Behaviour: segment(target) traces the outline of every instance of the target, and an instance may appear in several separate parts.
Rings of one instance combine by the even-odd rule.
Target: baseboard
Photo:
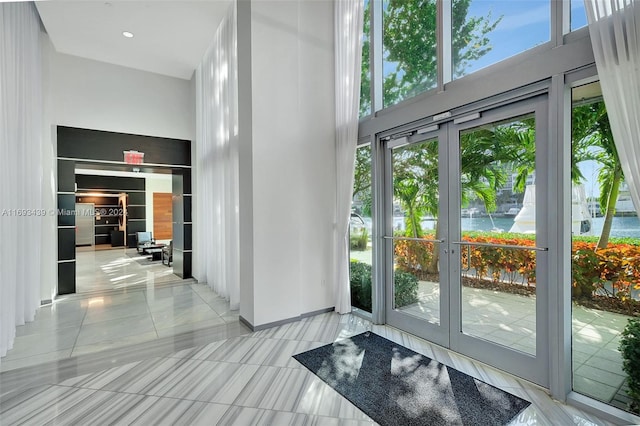
[[[244,325],[252,331],[252,332],[255,331],[253,325],[243,317],[240,314],[239,318],[239,322]]]
[[[300,319],[311,317],[322,314],[335,311],[335,307],[328,307],[330,308],[326,308],[301,314]]]
[[[253,332],[259,331],[279,326],[290,323],[299,321],[303,319],[326,313],[335,311],[334,307],[331,307],[322,309],[305,313],[298,316],[273,322],[256,326],[252,324],[247,320],[240,315],[239,317],[239,321],[246,326]]]

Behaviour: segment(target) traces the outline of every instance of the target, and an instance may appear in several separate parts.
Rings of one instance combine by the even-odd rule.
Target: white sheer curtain
[[[0,271],[0,356],[4,356],[13,345],[17,326],[33,319],[39,303],[40,270],[41,258],[40,244],[42,225],[41,199],[43,180],[41,163],[42,159],[42,78],[41,65],[40,22],[33,3],[0,3],[0,260],[2,264]]]
[[[215,292],[229,300],[231,309],[239,309],[239,267],[238,148],[237,75],[237,48],[236,5],[233,1],[225,18],[220,25],[213,41],[196,72],[197,111],[196,166],[197,192],[194,196],[196,206],[197,232],[196,252],[198,269],[196,278],[201,282],[206,282]]]
[[[336,104],[336,152],[337,182],[336,233],[336,256],[335,309],[338,313],[347,313],[351,311],[349,275],[349,224],[352,200],[355,156],[358,132],[358,115],[360,91],[361,56],[361,43],[363,27],[363,0],[341,0],[335,2],[335,82]]]
[[[598,74],[615,144],[618,151],[622,169],[636,209],[640,216],[640,2],[629,0],[585,0],[591,38]]]

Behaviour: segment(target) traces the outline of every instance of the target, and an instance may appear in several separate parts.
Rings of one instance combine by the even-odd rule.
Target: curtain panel
[[[0,3],[0,233],[1,237],[0,256],[2,263],[0,270],[0,356],[4,356],[13,345],[16,334],[16,326],[32,321],[39,305],[40,267],[42,260],[41,246],[43,217],[41,208],[43,180],[42,153],[44,148],[42,144],[43,114],[40,27],[40,20],[32,2]]]
[[[239,197],[238,168],[237,49],[236,3],[233,2],[218,29],[212,42],[196,72],[197,113],[196,158],[196,193],[194,199],[196,207],[197,229],[196,252],[198,269],[196,273],[199,282],[205,282],[219,295],[229,300],[231,310],[239,309]]]
[[[640,3],[633,0],[585,0],[590,33],[597,70],[616,148],[618,152],[622,170],[635,207],[640,217],[640,140],[638,136],[640,132]]]
[[[362,0],[341,0],[334,2],[335,14],[335,87],[336,109],[336,169],[337,182],[335,251],[336,255],[336,277],[334,285],[335,309],[338,313],[347,313],[351,311],[351,304],[349,274],[349,226],[354,178],[355,157],[358,135],[358,112],[359,106],[362,39],[364,6]]]

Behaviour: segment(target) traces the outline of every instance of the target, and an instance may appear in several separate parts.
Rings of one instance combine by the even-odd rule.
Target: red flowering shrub
[[[624,243],[610,243],[606,249],[595,251],[595,242],[574,241],[572,249],[572,294],[574,298],[591,298],[595,294],[614,296],[622,300],[630,298],[632,289],[640,289],[640,246]],[[473,245],[460,245],[460,254],[461,270],[465,276],[481,280],[488,280],[498,283],[518,284],[530,286],[536,286],[536,251],[501,247]],[[424,276],[433,257],[433,243],[401,240],[395,243],[395,260],[397,268],[420,277]],[[531,247],[535,246],[535,240],[531,238],[516,238],[511,235],[502,237],[483,235],[464,235],[464,241],[472,243],[484,243],[502,246],[509,245]],[[434,239],[433,235],[427,235],[424,239]]]

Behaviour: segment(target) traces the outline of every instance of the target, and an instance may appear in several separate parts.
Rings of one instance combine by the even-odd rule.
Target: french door
[[[448,122],[423,126],[390,136],[384,142],[385,229],[384,233],[386,322],[391,325],[544,386],[548,386],[547,264],[546,198],[547,192],[547,95],[540,95],[527,100],[458,117]]]

